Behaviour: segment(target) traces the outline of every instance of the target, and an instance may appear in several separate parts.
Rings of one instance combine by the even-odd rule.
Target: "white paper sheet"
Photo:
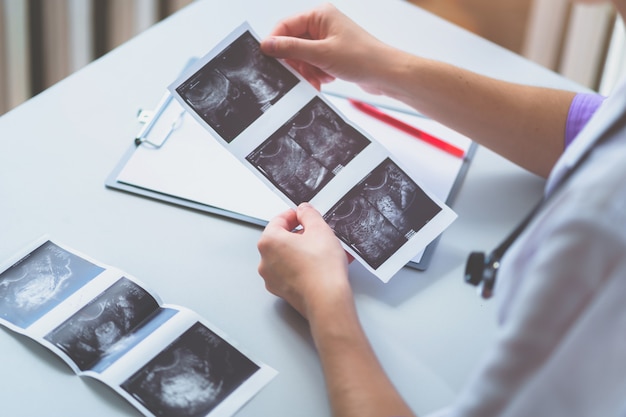
[[[91,377],[105,383],[147,416],[182,414],[212,417],[230,417],[274,378],[276,371],[262,362],[254,361],[214,325],[194,312],[181,306],[165,304],[141,282],[120,270],[100,263],[72,249],[50,240],[44,236],[19,253],[0,268],[0,325],[31,338],[58,355],[79,375]],[[223,366],[224,358],[228,358],[228,367]]]

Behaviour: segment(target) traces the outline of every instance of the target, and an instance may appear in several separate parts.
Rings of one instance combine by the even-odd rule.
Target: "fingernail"
[[[274,53],[276,50],[276,42],[275,38],[271,37],[266,39],[263,42],[263,49],[264,49],[266,53]]]

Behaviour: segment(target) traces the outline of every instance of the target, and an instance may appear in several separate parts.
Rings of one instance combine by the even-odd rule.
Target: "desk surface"
[[[166,302],[187,306],[214,323],[255,357],[280,371],[278,376],[239,412],[238,416],[329,416],[323,378],[306,323],[293,311],[266,291],[257,271],[258,254],[255,246],[262,229],[106,189],[103,181],[123,155],[138,128],[137,109],[154,106],[189,57],[202,55],[245,19],[262,35],[266,35],[280,17],[313,7],[315,0],[272,0],[260,3],[248,0],[211,1],[199,1],[0,118],[0,261],[8,258],[27,243],[44,234],[133,275],[150,285]],[[386,370],[417,413],[426,413],[451,401],[493,338],[495,303],[486,303],[461,282],[465,257],[473,249],[491,249],[532,205],[541,191],[542,181],[484,149],[479,149],[454,207],[460,217],[443,235],[427,272],[404,269],[386,285],[355,264],[350,274],[361,319]],[[580,87],[507,51],[400,0],[336,0],[338,6],[381,39],[409,51],[450,62],[496,77],[533,84],[575,89]],[[141,415],[102,383],[76,376],[58,357],[31,340],[2,329],[0,333],[0,397],[3,413],[13,416],[47,415],[82,416]]]

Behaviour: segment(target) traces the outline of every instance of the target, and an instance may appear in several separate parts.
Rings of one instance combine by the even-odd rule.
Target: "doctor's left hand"
[[[333,303],[352,302],[352,292],[348,278],[348,264],[350,260],[334,233],[317,210],[308,203],[303,203],[295,209],[284,212],[270,221],[266,227],[257,245],[261,258],[258,270],[265,281],[266,288],[272,293],[284,299],[302,315],[310,320],[317,311],[332,307]],[[298,226],[302,226],[301,230],[292,232]]]

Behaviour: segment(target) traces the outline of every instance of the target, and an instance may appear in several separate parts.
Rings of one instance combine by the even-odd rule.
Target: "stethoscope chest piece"
[[[479,293],[483,298],[488,299],[493,295],[493,290],[498,270],[500,266],[500,258],[491,253],[488,257],[484,252],[471,252],[467,260],[465,272],[465,282],[474,286],[479,286]]]

